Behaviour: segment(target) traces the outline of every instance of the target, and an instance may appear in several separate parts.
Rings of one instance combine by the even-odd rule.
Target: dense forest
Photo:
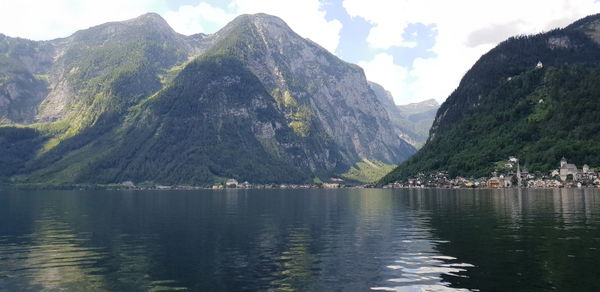
[[[464,77],[457,89],[440,108],[426,144],[419,152],[384,178],[382,182],[400,180],[420,172],[448,171],[451,176],[488,176],[494,169],[495,163],[516,155],[530,171],[546,172],[557,167],[563,155],[571,162],[581,165],[586,163],[592,166],[600,166],[600,122],[600,47],[591,37],[596,30],[599,15],[595,15],[582,20],[564,29],[559,29],[540,35],[514,37],[502,43],[481,58]]]

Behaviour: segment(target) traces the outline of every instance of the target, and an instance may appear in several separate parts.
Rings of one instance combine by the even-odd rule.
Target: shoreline
[[[202,190],[219,191],[242,190],[293,190],[318,189],[329,190],[352,189],[376,189],[385,190],[389,189],[418,190],[546,190],[569,189],[600,189],[600,186],[564,187],[509,187],[501,188],[479,187],[397,187],[366,185],[350,185],[337,187],[333,188],[314,185],[263,185],[256,187],[225,187],[216,189],[212,187],[202,186],[167,186],[163,185],[143,186],[125,186],[118,184],[99,184],[65,185],[39,184],[0,184],[0,191],[17,190],[101,190],[128,191],[191,191]]]

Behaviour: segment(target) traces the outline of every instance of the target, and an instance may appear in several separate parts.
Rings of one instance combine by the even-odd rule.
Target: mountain
[[[488,176],[493,169],[496,162],[515,156],[531,171],[545,172],[556,167],[563,156],[580,165],[586,163],[593,166],[600,166],[600,124],[597,119],[600,113],[600,15],[593,15],[580,20],[567,27],[536,35],[514,37],[505,41],[480,58],[462,79],[459,86],[442,105],[438,111],[427,142],[421,150],[382,180],[386,182],[402,179],[420,172],[447,170],[451,176]]]
[[[295,34],[281,19],[263,14],[239,16],[215,34],[186,36],[175,33],[159,15],[150,13],[128,21],[108,23],[80,31],[66,38],[40,42],[2,36],[0,40],[0,62],[11,65],[0,68],[0,160],[7,166],[0,174],[5,180],[18,183],[55,184],[107,184],[128,181],[139,183],[206,185],[232,178],[259,183],[302,183],[341,175],[365,159],[391,164],[401,162],[415,152],[414,148],[393,133],[390,119],[367,82],[360,67],[342,61],[316,44]]]
[[[396,124],[400,126],[405,124],[404,128],[407,133],[413,133],[412,135],[407,137],[416,148],[421,148],[425,143],[428,137],[430,129],[434,121],[437,112],[440,106],[438,102],[432,98],[421,102],[402,105],[397,106],[405,122]]]
[[[439,104],[433,99],[420,102],[403,105],[396,105],[390,92],[380,85],[373,82],[368,82],[378,99],[384,106],[391,120],[397,135],[418,149],[426,142],[429,132],[439,106]]]

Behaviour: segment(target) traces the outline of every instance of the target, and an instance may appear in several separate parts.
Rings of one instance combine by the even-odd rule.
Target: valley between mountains
[[[600,166],[600,72],[600,15],[592,15],[563,28],[535,35],[511,37],[481,57],[465,75],[457,88],[441,106],[434,100],[397,107],[390,93],[380,85],[367,81],[361,67],[343,61],[315,43],[296,34],[279,18],[265,14],[241,15],[214,34],[181,35],[177,33],[157,14],[149,13],[127,21],[108,23],[78,31],[69,37],[47,41],[33,41],[0,35],[0,178],[4,184],[43,186],[100,185],[121,184],[211,186],[231,179],[259,184],[319,184],[323,182],[364,183],[388,183],[402,181],[418,174],[445,173],[451,177],[484,177],[496,172],[499,165],[509,157],[518,157],[523,167],[542,176],[550,171],[565,157],[578,165]]]

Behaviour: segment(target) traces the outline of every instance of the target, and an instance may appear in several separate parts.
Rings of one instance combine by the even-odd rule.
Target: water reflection
[[[437,202],[443,198],[437,197],[429,198],[425,195],[429,191],[417,190],[409,190],[408,196],[398,197],[397,192],[384,196],[371,194],[371,197],[381,197],[393,200],[379,205],[379,211],[390,212],[391,216],[383,220],[381,224],[387,227],[384,231],[391,236],[383,240],[392,243],[383,249],[393,251],[385,258],[387,263],[386,268],[384,281],[378,281],[378,285],[371,287],[371,290],[394,291],[468,291],[464,289],[449,288],[450,283],[441,276],[454,277],[466,277],[463,272],[474,265],[461,262],[453,257],[444,255],[438,251],[437,246],[449,242],[435,237],[430,231],[429,210],[424,206],[433,199]],[[402,208],[403,205],[411,208]],[[392,223],[386,225],[386,221]]]
[[[431,214],[431,230],[436,236],[452,242],[438,246],[440,252],[451,255],[476,266],[467,272],[468,278],[447,278],[453,286],[474,289],[504,291],[538,291],[551,290],[568,291],[577,290],[596,291],[600,286],[593,280],[600,275],[600,271],[593,265],[600,257],[594,248],[599,242],[599,228],[600,195],[597,190],[559,189],[561,190],[504,190],[471,192],[476,198],[459,191],[446,193],[447,200],[459,199],[463,201],[455,208],[442,208]],[[427,208],[436,209],[440,205],[428,205]]]
[[[600,276],[595,264],[599,259],[600,195],[594,190],[453,191],[449,190],[345,190],[241,191],[215,192],[22,192],[0,193],[0,290],[107,290],[112,291],[167,290],[220,291],[227,290],[380,291],[530,291],[550,289],[571,290],[575,287],[590,291],[600,287],[592,280]]]
[[[22,290],[26,287],[33,290],[52,290],[60,287],[73,290],[77,287],[88,289],[96,289],[101,286],[102,277],[97,274],[102,271],[92,265],[105,254],[103,250],[86,245],[89,234],[74,235],[70,225],[59,219],[61,214],[57,214],[54,209],[43,207],[38,209],[40,217],[32,222],[33,233],[23,234],[19,236],[8,236],[3,233],[1,237],[0,260],[2,268],[0,272],[0,279],[9,283],[0,286],[9,290]],[[12,279],[23,279],[18,282],[4,280],[5,278]],[[85,283],[85,286],[78,286],[78,283]]]
[[[278,271],[273,274],[276,279],[272,282],[271,286],[282,291],[292,291],[306,289],[316,270],[316,262],[315,255],[311,254],[310,245],[312,239],[307,228],[291,228],[286,239],[286,248],[282,251],[277,259],[278,266]]]

